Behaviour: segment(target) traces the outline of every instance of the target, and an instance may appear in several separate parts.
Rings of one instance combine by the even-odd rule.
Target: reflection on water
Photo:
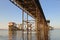
[[[50,40],[60,40],[60,29],[54,29],[56,30],[51,30],[50,33]]]
[[[0,40],[23,40],[22,35],[22,31],[14,31],[2,30],[1,32],[0,30],[1,33]],[[31,32],[33,31],[30,32],[29,30],[28,34],[27,36],[27,30],[26,32],[25,30],[24,35],[24,40],[27,40],[27,37],[28,36],[29,40],[37,40],[36,33],[35,31]]]
[[[28,37],[28,40],[36,40],[36,32],[31,32],[29,31],[27,36],[27,31],[24,32],[24,36],[22,38],[22,31],[9,31],[9,40],[24,40],[22,39],[27,40]]]
[[[8,30],[0,30],[0,40],[8,40]]]
[[[60,40],[60,36],[59,33],[60,35],[60,30],[51,30],[50,33],[50,40]],[[9,35],[8,37],[9,33],[8,35],[9,31],[7,30],[0,30],[0,40],[9,40]],[[22,40],[22,31],[17,31],[16,35],[17,33],[16,37],[16,40]],[[36,36],[35,38],[36,34],[35,32],[32,32],[32,40],[36,40]],[[24,39],[27,40],[27,34],[28,33],[24,32]]]
[[[9,40],[16,40],[16,38],[17,32],[15,31],[9,31]]]

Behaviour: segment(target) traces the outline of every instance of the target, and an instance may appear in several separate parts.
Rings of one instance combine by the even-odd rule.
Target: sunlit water
[[[55,30],[51,30],[50,33],[50,39],[53,40],[60,40],[60,30],[59,29],[57,30],[56,28]]]
[[[60,40],[60,30],[51,30],[50,33],[50,40]],[[0,40],[9,40],[8,31],[9,30],[0,30]],[[17,33],[20,35],[17,35],[16,40],[22,40],[22,33],[21,32]],[[32,40],[36,40],[36,39],[35,35],[37,34],[33,33],[32,36]],[[24,36],[25,40],[28,39],[26,38],[27,36],[26,35],[28,34],[25,34],[25,38]]]

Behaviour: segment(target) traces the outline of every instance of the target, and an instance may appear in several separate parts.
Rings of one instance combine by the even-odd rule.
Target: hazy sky
[[[20,9],[13,4],[8,0],[0,0],[0,28],[6,29],[7,27],[8,29],[8,22],[13,21],[11,22],[21,23],[21,16],[22,12],[21,9]],[[60,0],[40,0],[43,11],[47,20],[48,18],[50,21],[50,25],[54,27],[60,27],[59,23],[60,25]]]

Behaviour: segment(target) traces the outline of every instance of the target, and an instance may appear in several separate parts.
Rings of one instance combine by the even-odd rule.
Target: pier
[[[33,31],[32,28],[33,26],[32,27],[33,23],[31,23],[32,20],[30,20],[28,19],[28,15],[31,16],[34,19],[34,27],[35,27],[35,32],[36,32],[36,40],[49,40],[49,29],[50,28],[49,26],[48,23],[50,23],[50,21],[46,20],[43,10],[43,11],[40,3],[39,0],[10,0],[13,4],[15,4],[16,6],[22,10],[22,26],[21,27],[22,27],[22,30],[21,31],[22,31],[22,38],[23,40],[26,40],[24,36],[25,35],[24,32],[25,32],[25,30],[24,30],[24,25],[26,25],[26,32],[27,32],[26,34],[27,34],[27,40],[32,40],[32,32]],[[11,23],[9,23],[9,30],[11,35],[15,34],[16,35],[16,31],[20,30],[18,27],[16,27],[14,23],[11,24]],[[27,14],[26,20],[24,19],[24,11]],[[12,32],[14,33],[12,34]],[[13,38],[15,38],[14,36]],[[12,40],[12,38],[10,38]],[[16,39],[13,39],[16,40]],[[12,25],[12,24],[14,24]],[[13,26],[11,27],[11,26]],[[31,28],[29,29],[29,28]],[[11,31],[12,30],[12,32]],[[13,31],[13,30],[15,30]],[[15,31],[15,32],[14,31]],[[12,36],[11,36],[12,37]]]

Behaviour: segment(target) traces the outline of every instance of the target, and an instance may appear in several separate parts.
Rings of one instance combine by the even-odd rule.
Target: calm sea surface
[[[60,30],[50,30],[50,40],[60,40]],[[8,31],[9,30],[0,30],[0,40],[9,40]],[[22,40],[22,33],[18,31],[19,33],[18,34],[20,35],[17,35],[16,40]],[[36,40],[35,33],[33,33],[32,36],[32,40]],[[27,34],[26,33],[24,39],[26,36]],[[25,40],[26,40],[27,39],[25,39]]]
[[[51,30],[50,33],[50,39],[53,40],[60,40],[60,29],[57,30],[56,28],[55,30]]]

